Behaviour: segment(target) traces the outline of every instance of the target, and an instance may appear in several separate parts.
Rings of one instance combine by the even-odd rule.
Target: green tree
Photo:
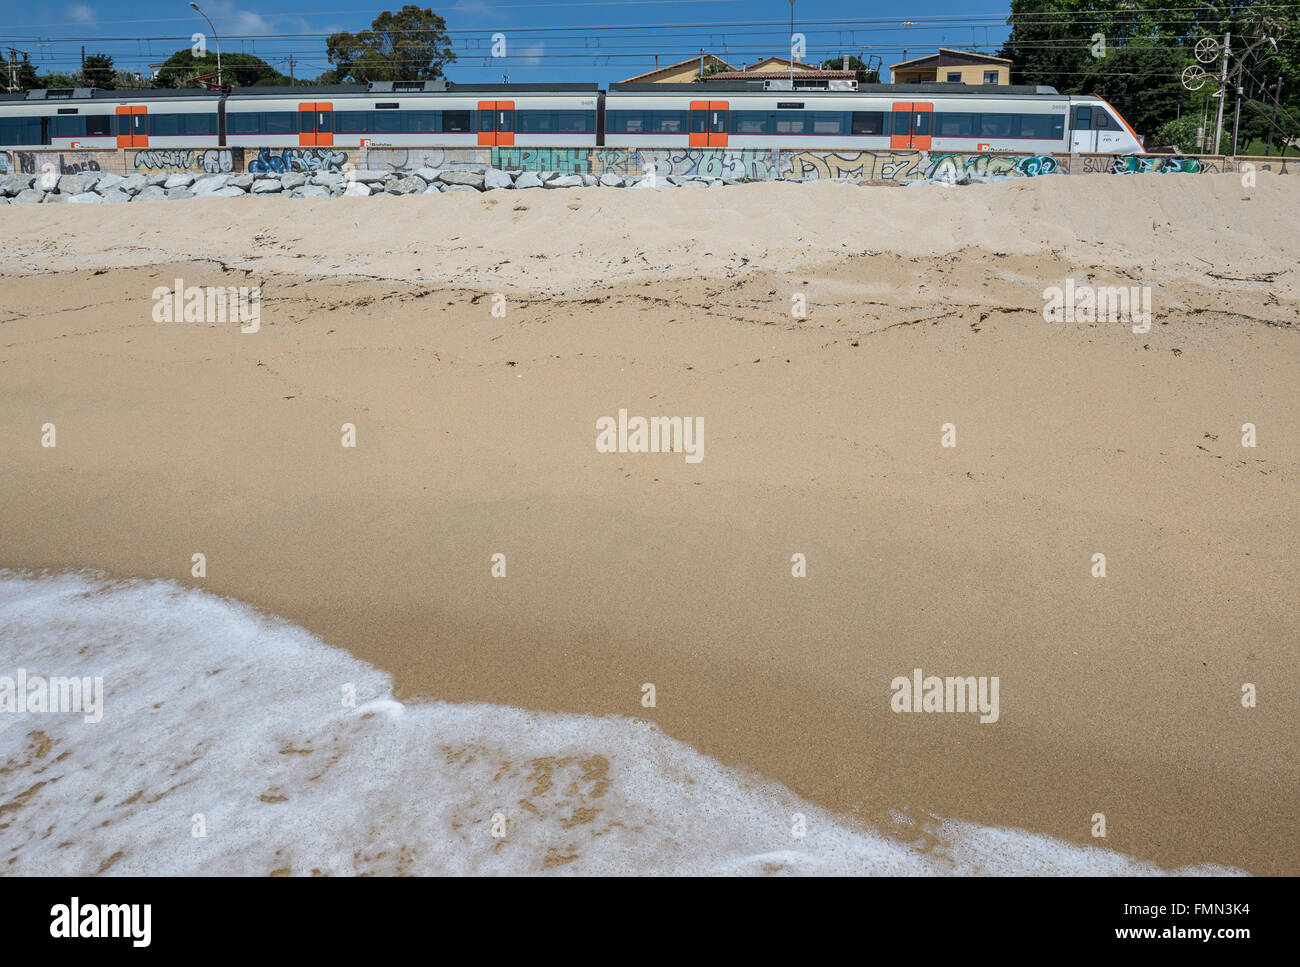
[[[1244,60],[1241,139],[1267,136],[1273,85],[1281,76],[1284,92],[1278,116],[1279,132],[1292,137],[1300,135],[1300,9],[1278,0],[1228,0],[1216,3],[1203,0],[1011,0],[1010,34],[999,55],[1013,60],[1012,83],[1049,85],[1066,94],[1095,93],[1108,99],[1153,144],[1162,139],[1153,134],[1180,115],[1201,118],[1206,96],[1218,89],[1213,79],[1196,92],[1186,90],[1181,83],[1182,70],[1196,62],[1192,52],[1198,40],[1209,37],[1221,42],[1224,32],[1232,31],[1234,52],[1241,52],[1265,33],[1276,38],[1277,46],[1262,43]],[[1237,92],[1231,89],[1225,108],[1225,127],[1230,133]],[[1218,74],[1218,61],[1201,65],[1211,74]]]
[[[217,69],[217,55],[211,48],[201,57],[195,57],[188,47],[171,55],[160,68],[156,82],[158,87],[174,88],[191,86],[188,82],[190,78],[207,74],[215,74]],[[262,81],[275,79],[284,76],[262,59],[250,54],[238,53],[223,53],[221,57],[222,81],[230,86],[253,86]]]
[[[849,55],[848,60],[848,69],[856,72],[856,79],[861,83],[879,83],[879,75],[877,70],[871,69],[857,56]],[[842,70],[844,61],[843,55],[822,61],[820,69],[831,70]]]
[[[327,55],[338,78],[356,82],[435,79],[443,76],[443,66],[456,60],[446,29],[445,20],[428,9],[406,4],[395,14],[387,10],[373,20],[371,29],[355,34],[346,32],[333,34],[327,40]]]
[[[1094,59],[1084,66],[1083,76],[1078,87],[1079,93],[1099,95],[1111,103],[1140,134],[1149,135],[1162,123],[1178,115],[1180,107],[1190,103],[1189,93],[1182,84],[1179,76],[1190,60],[1176,48],[1131,44],[1109,51],[1105,59]]]
[[[115,72],[113,66],[113,59],[110,55],[102,54],[93,54],[85,58],[82,71],[82,82],[84,86],[108,90],[115,89]]]

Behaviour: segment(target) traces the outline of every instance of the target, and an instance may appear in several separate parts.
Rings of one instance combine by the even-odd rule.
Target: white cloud
[[[540,64],[545,48],[545,42],[540,41],[535,43],[522,46],[516,50],[512,51],[513,56],[522,59],[522,64],[526,66],[535,66]]]
[[[86,24],[95,23],[97,20],[97,15],[89,6],[78,4],[68,8],[67,14],[70,20],[75,23]]]

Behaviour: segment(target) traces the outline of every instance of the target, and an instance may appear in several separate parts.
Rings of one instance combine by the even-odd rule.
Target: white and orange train
[[[613,84],[606,92],[594,84],[463,85],[444,81],[376,82],[365,86],[236,88],[223,93],[195,90],[106,91],[94,89],[46,90],[0,95],[0,148],[126,148],[459,146],[719,148],[880,149],[961,152],[1089,153],[1132,154],[1143,150],[1137,134],[1113,107],[1096,95],[1063,95],[1048,87],[969,86],[960,84],[846,85],[847,89],[772,88],[773,82],[721,82],[705,84]]]

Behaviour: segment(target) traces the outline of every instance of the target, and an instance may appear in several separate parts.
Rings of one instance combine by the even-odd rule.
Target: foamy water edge
[[[915,844],[900,842],[805,801],[775,782],[722,765],[639,720],[529,711],[502,705],[397,702],[389,675],[295,626],[228,599],[163,581],[115,581],[84,573],[33,577],[0,570],[0,675],[102,677],[105,699],[101,722],[74,713],[0,711],[0,872],[11,875],[108,875],[605,874],[904,874],[1154,875],[1159,867],[1110,850],[1078,846],[1051,837],[953,820],[922,822]],[[1240,874],[1239,870],[1207,865],[1171,871],[1186,874]],[[806,817],[806,836],[792,835],[796,812]],[[355,707],[343,704],[348,686],[355,691]]]

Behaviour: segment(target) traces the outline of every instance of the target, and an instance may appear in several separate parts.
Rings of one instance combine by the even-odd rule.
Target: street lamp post
[[[216,48],[217,54],[217,65],[218,87],[222,85],[221,55],[218,35],[212,22],[193,0],[188,4],[207,21],[211,30]]]

